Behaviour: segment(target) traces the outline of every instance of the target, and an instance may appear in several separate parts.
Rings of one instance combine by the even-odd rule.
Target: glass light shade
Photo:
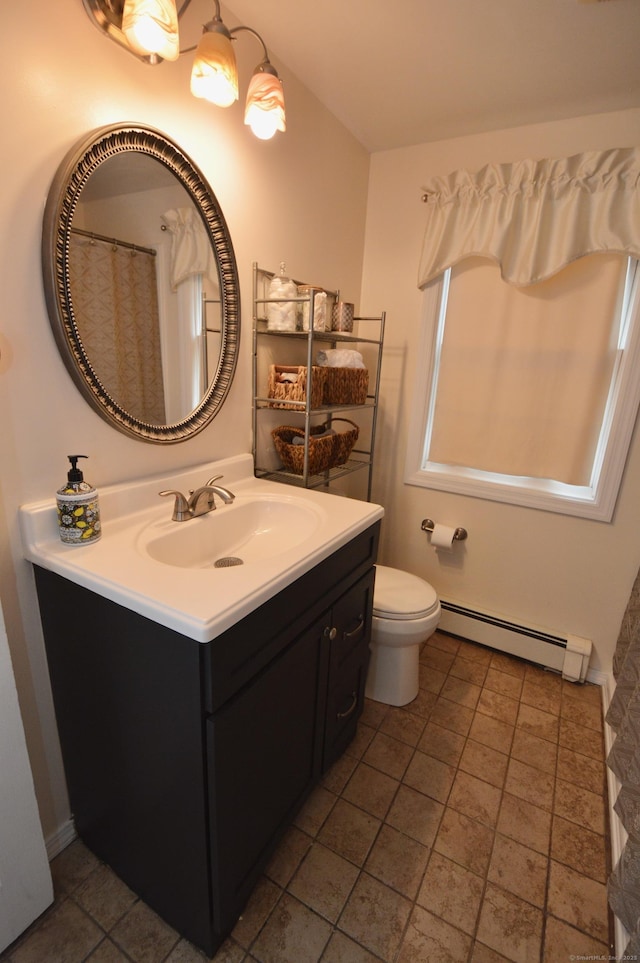
[[[238,80],[236,62],[231,40],[223,32],[206,30],[203,34],[197,49],[191,76],[191,92],[194,96],[205,99],[220,107],[228,107],[238,99]]]
[[[278,77],[271,73],[258,69],[253,75],[250,82],[247,97],[244,120],[245,124],[249,125],[253,133],[261,139],[270,139],[278,131],[284,132],[286,128],[284,100],[282,83]]]
[[[141,56],[155,54],[166,60],[175,61],[179,55],[179,40],[178,21],[175,0],[126,0],[123,11],[122,29],[132,49]]]

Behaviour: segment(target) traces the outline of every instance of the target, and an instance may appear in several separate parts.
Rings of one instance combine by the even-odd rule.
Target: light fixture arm
[[[271,66],[266,46],[262,38],[257,31],[250,27],[241,25],[233,28],[229,31],[232,37],[236,33],[240,31],[247,31],[257,38],[262,46],[264,55],[263,63]],[[216,0],[217,4],[218,0]]]

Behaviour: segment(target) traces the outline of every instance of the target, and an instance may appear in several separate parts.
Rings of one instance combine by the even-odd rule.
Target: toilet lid
[[[411,573],[376,564],[376,572],[373,607],[374,615],[390,619],[413,619],[426,616],[437,608],[438,600],[436,592],[429,583]]]

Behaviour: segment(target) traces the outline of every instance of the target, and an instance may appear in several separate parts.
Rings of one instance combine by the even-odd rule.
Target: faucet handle
[[[158,493],[161,496],[175,495],[174,509],[172,517],[172,520],[181,521],[191,516],[191,512],[186,497],[180,492],[176,490],[165,490]]]

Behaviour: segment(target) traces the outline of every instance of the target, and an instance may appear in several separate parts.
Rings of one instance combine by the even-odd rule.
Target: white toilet
[[[433,634],[440,620],[441,608],[437,594],[430,584],[417,576],[400,570],[376,564],[376,575],[374,591],[371,654],[365,693],[369,699],[395,706],[404,706],[417,697],[419,686],[419,646]]]

